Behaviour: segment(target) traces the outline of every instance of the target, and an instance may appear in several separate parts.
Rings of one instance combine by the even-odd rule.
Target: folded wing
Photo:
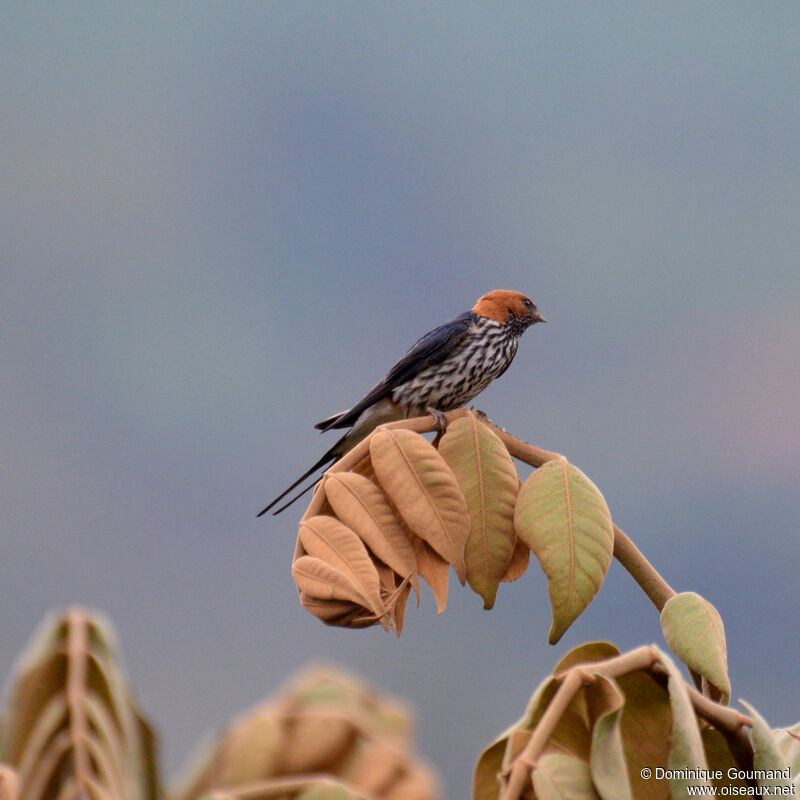
[[[470,327],[477,318],[474,311],[465,312],[431,331],[417,341],[407,353],[390,369],[385,378],[374,387],[355,405],[350,409],[321,421],[314,426],[322,431],[352,426],[363,411],[390,394],[396,387],[412,379],[428,366],[442,361],[465,337]]]

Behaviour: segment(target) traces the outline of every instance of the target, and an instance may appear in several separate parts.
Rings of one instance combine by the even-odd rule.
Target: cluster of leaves
[[[131,798],[135,800],[151,800],[158,796],[155,744],[153,732],[133,702],[115,655],[114,637],[108,624],[98,617],[76,609],[45,621],[19,662],[2,728],[0,758],[14,771],[8,781],[19,800],[49,800],[53,798]]]
[[[485,608],[492,608],[500,582],[518,579],[526,570],[532,550],[547,575],[553,614],[550,642],[556,642],[598,592],[608,570],[614,549],[613,522],[603,495],[582,472],[561,456],[542,465],[522,484],[512,457],[496,432],[473,412],[460,412],[434,444],[400,424],[381,427],[326,473],[301,521],[293,569],[303,605],[327,624],[358,627],[379,623],[401,633],[406,602],[412,587],[419,597],[418,575],[432,587],[440,613],[446,607],[449,566],[483,598]]]
[[[134,703],[118,661],[111,626],[96,615],[76,608],[46,621],[19,662],[0,736],[0,800],[160,800],[165,794],[159,782],[154,733]],[[412,751],[410,714],[401,704],[378,695],[350,675],[332,670],[308,672],[279,694],[233,721],[187,775],[180,788],[168,795],[173,800],[194,800],[199,797],[300,800],[433,800],[440,796],[433,773]]]
[[[330,669],[318,669],[303,674],[280,694],[233,720],[218,740],[206,750],[174,796],[174,800],[191,800],[209,795],[218,798],[271,798],[277,795],[305,800],[368,798],[375,800],[433,800],[439,796],[436,781],[430,769],[413,753],[410,715],[404,706],[378,695],[344,672]],[[327,776],[300,780],[286,776]],[[290,789],[301,784],[303,791],[294,793]]]
[[[769,787],[767,794],[795,794],[800,788],[800,722],[791,729],[772,730],[750,705],[743,703],[751,717],[716,704],[685,684],[675,663],[657,647],[644,647],[623,655],[608,642],[594,642],[577,647],[560,660],[552,674],[534,692],[521,719],[488,747],[479,758],[474,777],[474,800],[648,800],[689,797],[688,786],[715,785],[719,793],[730,793],[733,786],[743,795],[753,786]],[[669,778],[658,778],[658,769],[672,771]],[[752,778],[754,769],[765,771],[762,778]],[[721,771],[722,777],[708,778],[710,771]]]

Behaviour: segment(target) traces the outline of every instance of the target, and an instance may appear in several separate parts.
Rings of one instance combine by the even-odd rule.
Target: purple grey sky
[[[555,648],[545,644],[550,621],[545,578],[536,564],[518,583],[502,587],[493,612],[451,580],[451,607],[439,618],[429,591],[399,641],[377,629],[357,632],[326,629],[300,608],[289,570],[299,509],[256,521],[255,513],[328,446],[310,426],[360,397],[421,334],[471,306],[487,289],[512,288],[532,295],[549,322],[526,334],[513,367],[477,402],[495,421],[531,442],[563,452],[603,489],[614,516],[677,590],[697,590],[716,605],[726,623],[734,698],[745,697],[777,727],[800,719],[796,674],[800,495],[800,21],[798,4],[673,3],[662,6],[620,3],[378,4],[299,3],[139,4],[122,8],[10,3],[0,35],[1,312],[0,675],[5,675],[45,611],[76,602],[104,610],[116,624],[133,686],[161,734],[166,772],[173,776],[203,735],[274,689],[308,659],[337,660],[418,706],[419,746],[443,774],[450,797],[465,797],[478,751],[519,715],[533,688],[566,650],[587,639],[609,638],[625,649],[662,639],[656,612],[616,565],[594,604]]]

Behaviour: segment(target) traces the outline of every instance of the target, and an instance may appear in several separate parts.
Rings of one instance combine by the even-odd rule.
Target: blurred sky
[[[273,690],[308,659],[336,660],[418,706],[419,746],[443,774],[449,798],[466,797],[477,753],[520,714],[531,691],[566,650],[590,638],[610,638],[623,649],[662,639],[656,611],[616,564],[598,598],[556,647],[549,647],[546,580],[535,563],[520,582],[502,587],[493,612],[452,579],[450,607],[438,618],[430,591],[407,615],[405,635],[327,629],[300,607],[289,569],[300,508],[256,521],[255,513],[328,446],[311,424],[357,400],[422,333],[466,309],[486,290],[509,287],[532,295],[549,321],[526,334],[513,367],[477,402],[495,421],[531,442],[565,453],[602,488],[616,519],[677,590],[697,590],[716,605],[726,623],[734,697],[752,701],[775,727],[800,719],[797,683],[800,480],[800,7],[795,3],[194,3],[98,5],[8,2],[0,35],[1,355],[0,675],[5,675],[45,611],[75,602],[98,608],[112,617],[136,693],[161,734],[166,772],[174,776],[202,735]]]

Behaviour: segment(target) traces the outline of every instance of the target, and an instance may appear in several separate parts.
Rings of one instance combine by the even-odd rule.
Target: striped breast
[[[463,406],[483,390],[506,369],[515,356],[522,331],[512,323],[503,323],[481,316],[470,328],[464,338],[447,356],[443,361],[426,367],[412,379],[396,387],[392,393],[393,401],[406,409],[409,416],[421,415],[429,407],[447,411]]]

